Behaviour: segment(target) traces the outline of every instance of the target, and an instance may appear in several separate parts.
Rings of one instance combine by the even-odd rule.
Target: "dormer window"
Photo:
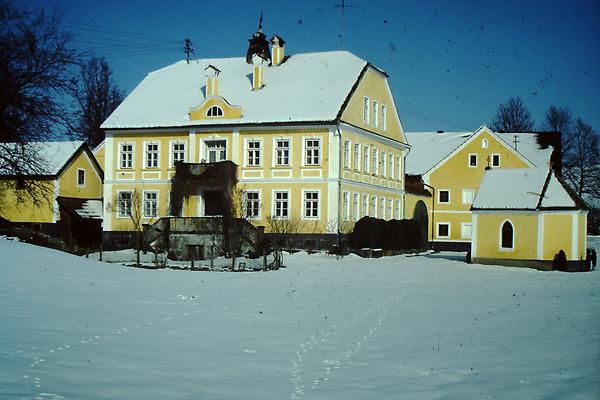
[[[222,117],[224,113],[223,114],[223,109],[218,106],[215,105],[215,106],[210,107],[207,112],[207,117]]]

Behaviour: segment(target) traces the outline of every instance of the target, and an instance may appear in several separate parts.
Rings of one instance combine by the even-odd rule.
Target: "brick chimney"
[[[285,41],[280,37],[275,35],[271,38],[272,50],[272,66],[278,66],[283,62],[285,54],[284,53],[284,47]]]

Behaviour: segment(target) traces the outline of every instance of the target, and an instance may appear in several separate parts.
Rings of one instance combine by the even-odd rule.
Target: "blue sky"
[[[31,9],[61,10],[64,28],[73,33],[73,42],[78,48],[106,58],[111,66],[118,84],[129,93],[149,72],[184,58],[183,38],[191,38],[196,58],[232,56],[245,56],[247,40],[256,29],[260,12],[264,13],[264,31],[270,37],[275,33],[286,40],[286,54],[343,49],[348,50],[388,72],[390,84],[404,128],[408,131],[437,130],[473,130],[483,124],[489,124],[499,103],[513,96],[521,97],[538,125],[542,122],[545,111],[551,105],[568,106],[574,114],[600,131],[600,1],[407,1],[399,2],[346,0],[342,20],[341,0],[305,1],[164,1],[80,1],[46,0],[15,2]]]

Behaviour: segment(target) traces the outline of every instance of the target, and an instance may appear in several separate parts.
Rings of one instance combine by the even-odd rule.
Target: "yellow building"
[[[473,236],[471,250],[472,261],[476,263],[528,266],[544,269],[551,269],[558,252],[563,251],[565,264],[553,266],[573,271],[580,270],[586,257],[586,231],[588,207],[553,171],[533,169],[507,169],[486,171],[472,208]]]
[[[251,38],[247,57],[182,61],[149,74],[101,126],[107,131],[104,146],[104,236],[108,243],[124,237],[134,229],[130,218],[132,206],[141,208],[142,222],[151,223],[168,216],[191,217],[223,215],[225,182],[202,178],[207,165],[230,161],[237,165],[234,192],[242,192],[243,213],[255,225],[265,226],[268,233],[283,229],[306,235],[325,235],[348,231],[355,221],[366,215],[387,219],[403,218],[404,156],[408,147],[385,72],[349,52],[343,51],[284,55],[284,40],[275,35],[269,44],[261,28]],[[178,162],[188,171],[186,185],[175,192],[173,184]],[[141,198],[139,206],[134,206],[134,198]]]
[[[427,228],[429,241],[438,249],[461,250],[467,251],[470,247],[473,229],[471,214],[471,206],[476,196],[482,179],[486,171],[510,168],[536,168],[547,169],[551,162],[560,163],[560,153],[548,144],[553,141],[560,143],[560,137],[554,133],[495,133],[484,125],[474,132],[448,132],[406,133],[411,148],[406,160],[406,218],[420,219]],[[510,190],[509,186],[503,190]]]
[[[103,172],[88,146],[82,141],[72,142],[34,142],[27,145],[37,155],[39,164],[43,166],[41,171],[17,174],[9,171],[0,171],[0,216],[14,226],[32,227],[43,232],[69,240],[75,240],[79,243],[87,245],[100,242],[100,231],[102,207],[102,184]],[[11,146],[3,146],[3,151],[7,151]],[[94,234],[94,225],[98,231]]]

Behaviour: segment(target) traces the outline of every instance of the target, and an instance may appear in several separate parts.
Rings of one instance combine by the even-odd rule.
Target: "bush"
[[[353,232],[351,232],[348,239],[350,248],[356,249],[365,248],[380,248],[384,250],[401,250],[416,249],[420,247],[421,228],[415,220],[409,219],[387,221],[370,217],[364,217],[355,223]]]

